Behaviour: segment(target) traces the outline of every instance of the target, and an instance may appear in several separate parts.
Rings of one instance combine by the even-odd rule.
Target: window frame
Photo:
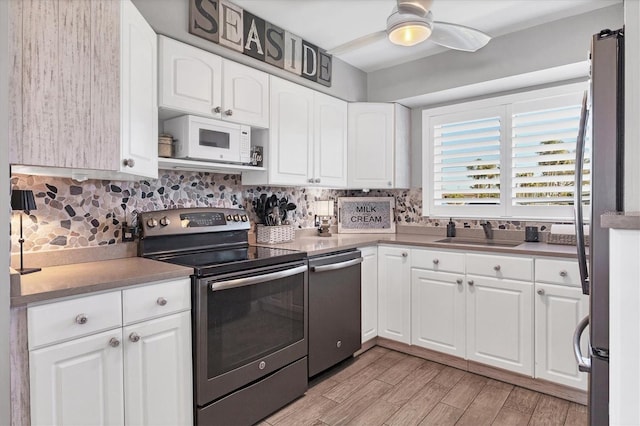
[[[585,91],[590,87],[587,81],[548,88],[532,90],[508,95],[493,97],[475,101],[465,102],[422,110],[422,172],[423,216],[438,217],[452,217],[515,219],[521,220],[532,219],[573,221],[573,205],[565,206],[512,206],[512,128],[513,104],[539,101],[544,103],[544,98],[552,98]],[[459,206],[434,206],[433,174],[434,170],[434,143],[433,126],[445,121],[463,120],[467,117],[482,117],[481,112],[498,111],[501,123],[500,174],[500,206],[463,205]]]

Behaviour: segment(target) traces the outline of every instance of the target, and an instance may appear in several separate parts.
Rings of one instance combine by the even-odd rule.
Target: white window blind
[[[501,119],[499,115],[493,114],[485,117],[460,121],[454,116],[444,118],[444,121],[433,126],[433,139],[434,143],[433,162],[434,171],[433,176],[433,198],[435,206],[456,205],[500,205],[501,141]]]

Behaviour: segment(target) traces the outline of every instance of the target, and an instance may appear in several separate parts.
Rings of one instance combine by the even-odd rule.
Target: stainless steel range
[[[139,250],[141,256],[194,268],[192,279],[192,297],[195,419],[198,425],[253,424],[303,394],[307,388],[308,271],[306,253],[274,248],[248,246],[249,221],[245,211],[237,209],[191,208],[141,213],[142,233]]]

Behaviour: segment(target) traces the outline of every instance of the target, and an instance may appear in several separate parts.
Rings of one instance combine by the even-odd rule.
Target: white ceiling
[[[386,20],[396,2],[392,0],[231,0],[236,4],[258,16],[328,50],[365,35],[385,29]],[[495,37],[545,23],[620,3],[623,0],[435,0],[431,9],[435,20],[460,24],[476,28]],[[357,50],[336,56],[348,63],[367,72],[374,71],[442,52],[447,50],[428,41],[413,47],[397,47],[384,38]]]

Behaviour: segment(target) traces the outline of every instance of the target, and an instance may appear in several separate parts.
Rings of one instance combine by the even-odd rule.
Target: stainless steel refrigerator
[[[576,237],[583,292],[590,295],[590,314],[578,325],[573,343],[580,370],[590,373],[589,382],[589,425],[609,425],[609,240],[608,229],[600,227],[600,217],[604,212],[623,211],[624,117],[624,39],[623,30],[613,31],[605,30],[593,36],[591,48],[591,111],[586,108],[586,95],[584,103],[577,149],[576,172],[576,189],[580,188],[583,180],[591,181],[591,192],[589,197],[582,197],[582,191],[575,190]],[[591,116],[591,156],[589,173],[583,173],[585,129],[589,112]],[[585,254],[585,236],[583,230],[584,209],[590,208],[590,228],[588,258]],[[580,336],[588,324],[589,331],[590,354],[582,354],[580,350]]]

